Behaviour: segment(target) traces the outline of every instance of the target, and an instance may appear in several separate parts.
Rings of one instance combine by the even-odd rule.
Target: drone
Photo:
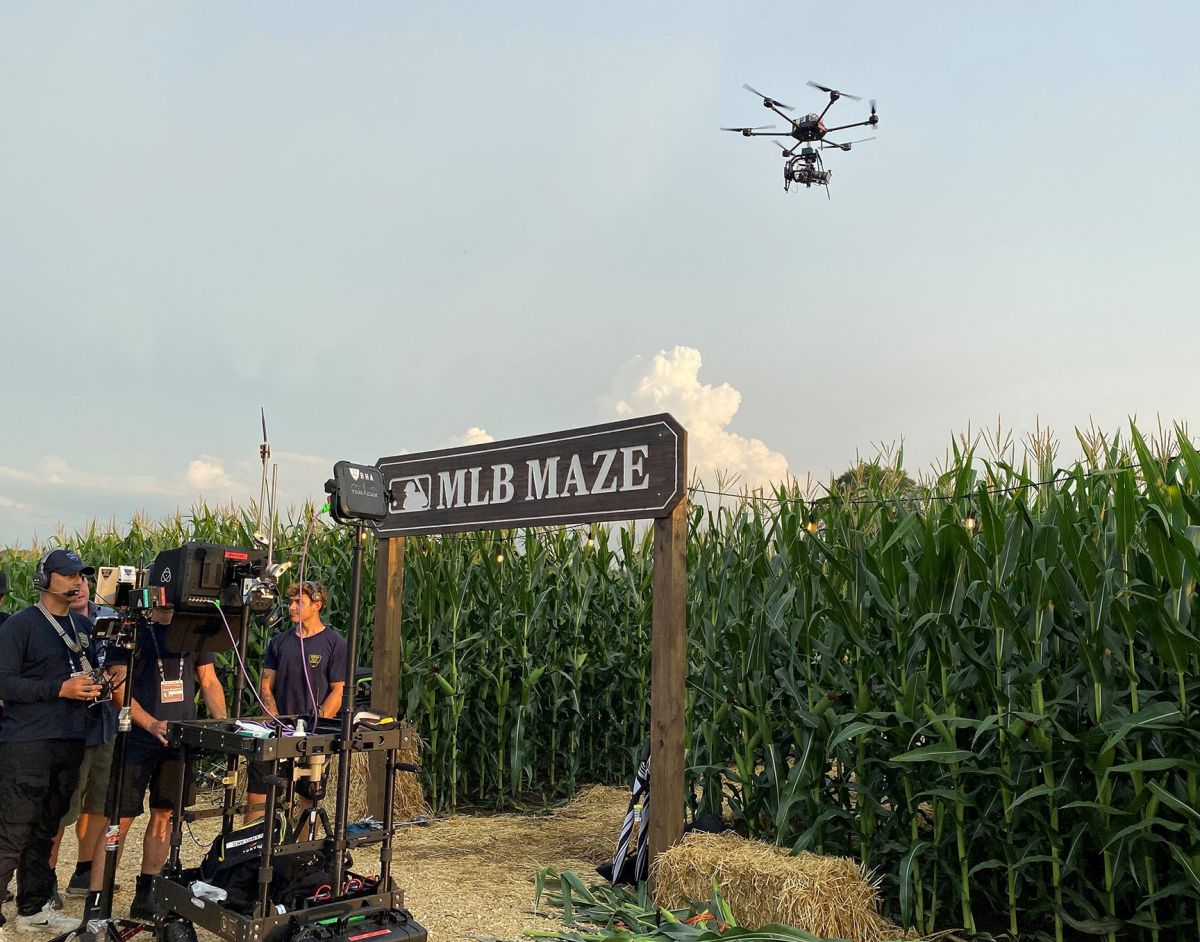
[[[820,152],[810,144],[820,143],[820,150],[835,149],[849,152],[854,144],[875,139],[871,137],[855,141],[838,142],[827,139],[826,134],[858,127],[875,127],[879,121],[875,99],[870,100],[870,114],[866,120],[827,128],[822,120],[835,102],[842,97],[861,102],[861,97],[809,81],[807,85],[829,94],[829,102],[820,114],[811,113],[799,118],[792,118],[783,112],[795,110],[790,106],[765,95],[747,84],[742,87],[762,99],[763,105],[788,121],[791,126],[787,131],[776,131],[774,125],[751,127],[720,128],[721,130],[740,133],[745,137],[769,136],[794,138],[796,142],[790,149],[779,142],[775,142],[783,150],[785,161],[784,175],[786,192],[793,183],[803,184],[807,188],[818,184],[827,187],[833,171],[825,170]]]

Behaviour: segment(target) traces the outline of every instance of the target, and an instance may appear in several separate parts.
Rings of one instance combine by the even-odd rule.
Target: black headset
[[[38,591],[48,591],[50,582],[50,576],[45,572],[45,567],[51,554],[62,548],[60,547],[50,547],[43,553],[38,562],[31,580],[31,584],[32,588]]]

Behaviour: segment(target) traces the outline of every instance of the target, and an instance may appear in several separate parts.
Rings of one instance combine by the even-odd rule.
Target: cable
[[[901,501],[950,501],[966,500],[978,494],[998,495],[1055,484],[1061,476],[1070,476],[1071,471],[1059,468],[1050,479],[990,488],[980,487],[961,494],[943,495],[937,494],[901,495],[891,498],[845,498],[838,502],[849,505],[886,505]],[[777,504],[800,503],[812,504],[833,502],[836,498],[832,495],[807,499],[802,497],[779,497],[728,492],[695,486],[689,486],[689,494],[702,494],[736,499],[752,503],[772,503]],[[1084,478],[1107,475],[1126,470],[1136,470],[1142,467],[1140,462],[1085,472]]]
[[[297,636],[299,640],[301,659],[301,665],[305,680],[305,684],[313,710],[311,717],[311,728],[315,731],[320,718],[320,706],[317,702],[309,674],[307,657],[304,646],[303,603],[303,598],[305,594],[305,572],[308,548],[316,516],[311,513],[302,548],[299,576],[300,580],[297,596],[298,615],[301,616],[297,630]],[[343,691],[343,699],[347,694],[352,692]],[[310,601],[313,596],[309,595]]]
[[[217,608],[231,640],[237,662],[258,703],[262,708],[265,714],[269,716],[284,729],[292,732],[292,728],[282,722],[282,720],[266,707],[252,683],[238,647],[237,642],[227,618],[218,600],[210,599],[209,601]]]

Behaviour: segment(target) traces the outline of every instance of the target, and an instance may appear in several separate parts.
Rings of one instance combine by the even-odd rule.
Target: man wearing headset
[[[40,558],[33,582],[40,595],[39,602],[11,616],[0,628],[0,697],[7,707],[0,730],[0,860],[0,886],[6,886],[17,873],[17,915],[14,926],[19,930],[65,932],[78,926],[78,919],[55,911],[51,902],[56,882],[49,863],[52,842],[75,789],[94,710],[89,709],[103,691],[91,672],[97,667],[90,620],[71,612],[70,602],[87,588],[84,576],[94,572],[71,550],[53,549]]]
[[[306,717],[310,730],[319,716],[325,718],[337,716],[341,710],[347,657],[347,641],[343,635],[323,623],[322,612],[328,600],[327,590],[319,581],[290,584],[287,591],[289,616],[295,627],[276,634],[268,643],[261,678],[261,693],[264,705],[274,715],[295,715]],[[252,763],[249,769],[246,822],[261,818],[266,795],[265,776],[270,773],[270,763]],[[320,783],[305,779],[297,783],[296,791],[301,808],[311,808],[322,794],[326,765]]]

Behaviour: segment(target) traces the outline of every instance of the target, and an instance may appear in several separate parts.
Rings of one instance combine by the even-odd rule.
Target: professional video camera
[[[267,563],[265,550],[192,541],[173,549],[161,551],[149,568],[148,583],[163,592],[159,605],[172,606],[174,613],[167,645],[176,650],[185,649],[199,651],[221,651],[233,647],[235,642],[230,624],[244,616],[269,610],[276,597],[276,574]]]
[[[132,566],[99,566],[94,597],[98,610],[92,618],[93,624],[92,636],[95,641],[107,647],[130,647],[135,639],[135,631],[139,614],[159,604],[161,593],[148,589],[145,584],[146,571]]]

